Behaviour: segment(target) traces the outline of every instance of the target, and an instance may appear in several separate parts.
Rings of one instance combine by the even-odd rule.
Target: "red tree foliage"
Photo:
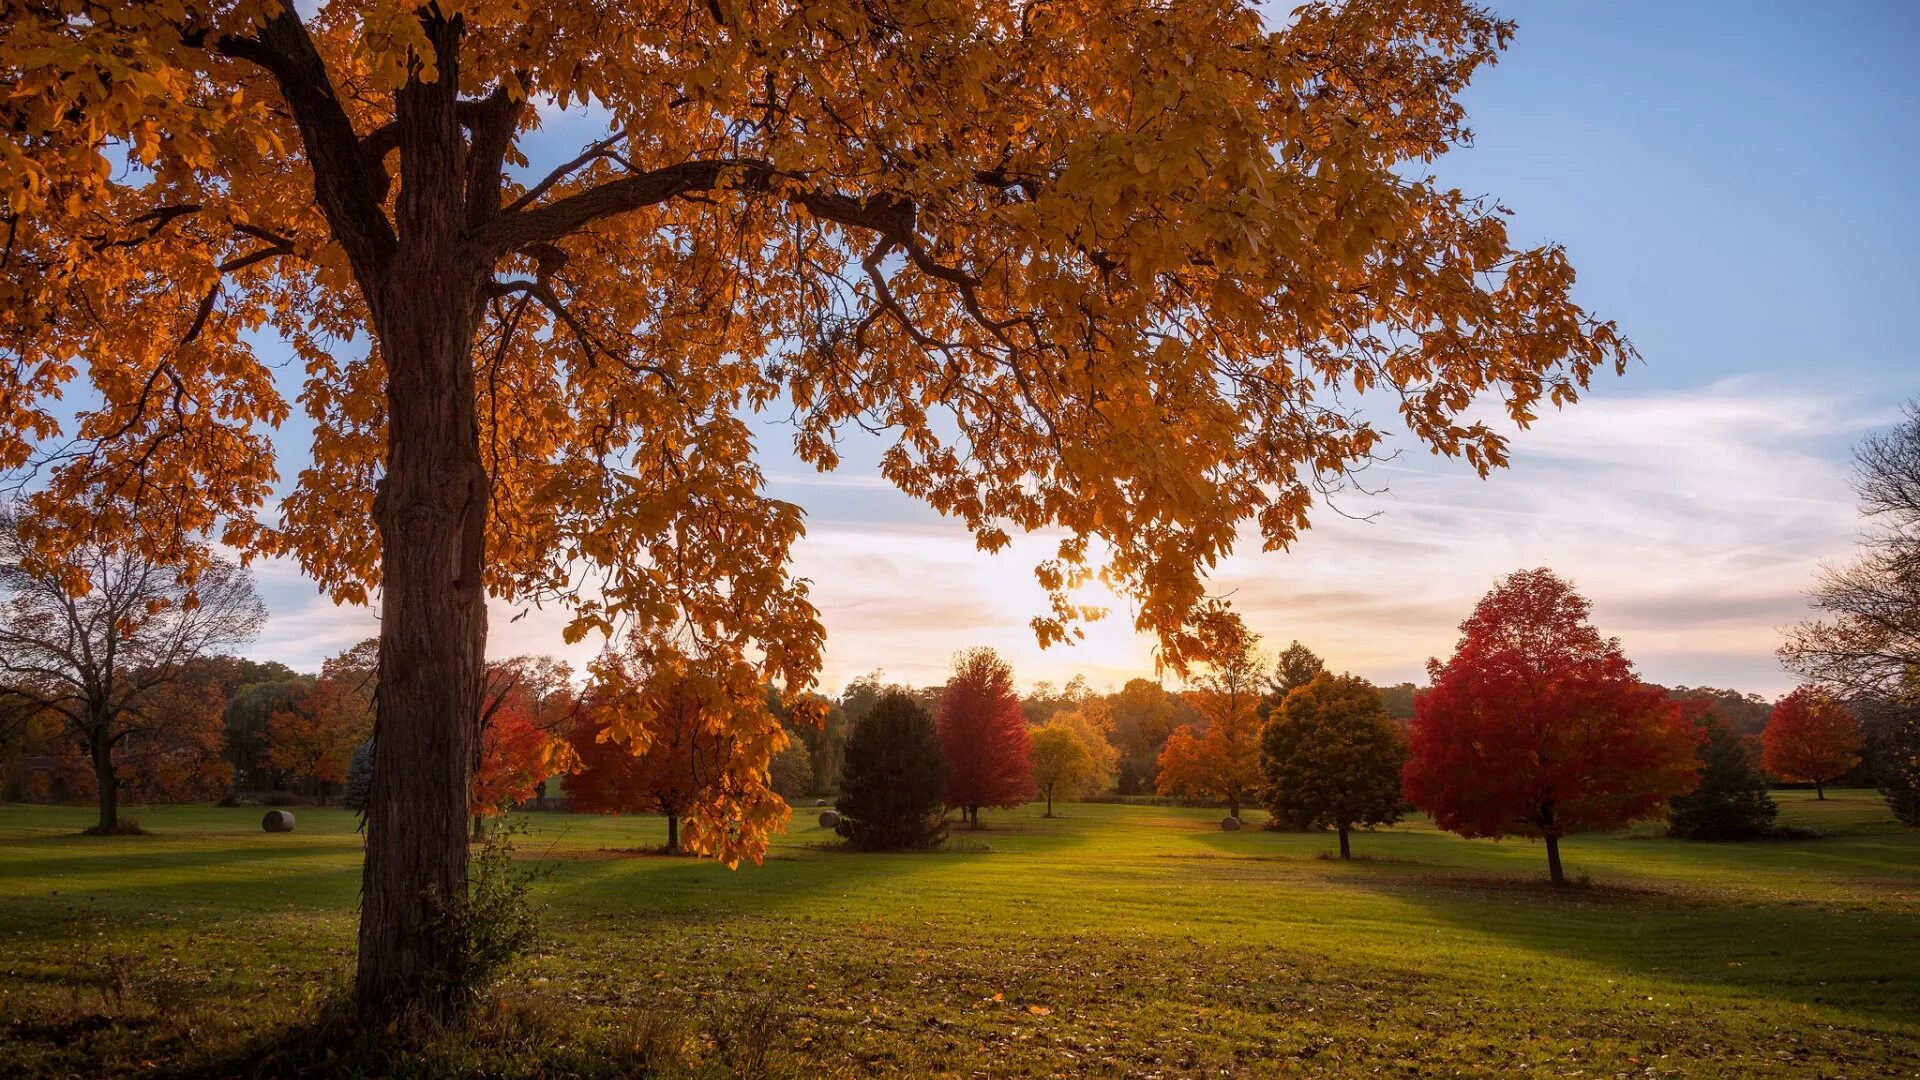
[[[718,723],[704,698],[677,681],[648,682],[643,690],[599,694],[588,701],[567,736],[578,765],[565,784],[571,809],[594,813],[658,813],[667,817],[667,852],[680,852],[680,821],[711,789],[728,781],[726,767],[732,756],[731,738],[714,730]],[[648,709],[644,746],[638,747],[618,734],[623,710]],[[644,695],[643,703],[628,699]]]
[[[1567,584],[1545,568],[1514,573],[1497,584],[1464,623],[1455,655],[1445,664],[1429,661],[1431,688],[1418,696],[1408,735],[1412,757],[1403,775],[1405,796],[1444,828],[1466,836],[1530,835],[1545,838],[1553,881],[1563,882],[1557,839],[1577,831],[1615,828],[1662,814],[1668,797],[1690,791],[1698,774],[1693,752],[1696,735],[1664,692],[1639,682],[1615,639],[1603,639],[1588,620],[1590,605]]]
[[[547,657],[519,657],[488,666],[488,693],[484,704],[470,793],[470,813],[477,817],[496,815],[532,797],[544,780],[575,767],[576,759],[567,734],[576,713],[576,699],[569,684],[570,667]]]
[[[951,767],[943,800],[949,807],[961,807],[965,816],[977,825],[981,807],[1015,807],[1033,798],[1035,790],[1029,758],[1030,738],[1011,668],[989,648],[975,648],[957,655],[954,670],[940,699],[936,719],[939,738]]]
[[[1818,799],[1824,799],[1824,783],[1848,771],[1858,763],[1865,738],[1857,721],[1842,704],[1814,685],[1802,685],[1780,700],[1773,709],[1762,735],[1763,765],[1768,772],[1787,782],[1814,783]]]

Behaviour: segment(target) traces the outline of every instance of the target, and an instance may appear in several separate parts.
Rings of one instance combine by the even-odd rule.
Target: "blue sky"
[[[1343,502],[1348,513],[1380,513],[1366,524],[1327,514],[1293,553],[1235,555],[1216,580],[1273,646],[1299,637],[1340,667],[1383,681],[1419,678],[1426,658],[1450,651],[1460,619],[1500,572],[1545,563],[1572,577],[1594,602],[1596,619],[1657,682],[1727,685],[1773,694],[1792,684],[1771,658],[1780,629],[1806,614],[1799,594],[1820,561],[1846,555],[1857,526],[1845,480],[1848,446],[1920,391],[1920,349],[1911,341],[1920,217],[1911,185],[1920,168],[1919,5],[1904,3],[1537,3],[1495,4],[1521,25],[1511,49],[1467,94],[1476,143],[1435,166],[1443,180],[1510,206],[1515,240],[1564,243],[1579,270],[1579,298],[1631,335],[1646,361],[1515,440],[1513,468],[1487,481],[1414,448],[1381,473],[1390,493]],[[964,532],[877,480],[871,445],[854,444],[841,472],[818,478],[784,455],[771,428],[767,460],[777,494],[809,509],[809,536],[797,554],[829,628],[826,689],[876,667],[909,682],[939,681],[954,650],[981,643],[1001,648],[1027,682],[1085,673],[1099,686],[1151,671],[1151,647],[1118,612],[1078,647],[1037,650],[1026,621],[1044,607],[1029,570],[1048,543],[1037,537],[993,558],[976,552]],[[285,563],[260,568],[273,617],[255,652],[307,668],[375,627],[371,614],[332,608]],[[497,612],[493,652],[560,651],[556,613],[536,613],[511,624]],[[285,432],[282,475],[296,474],[305,433]],[[543,140],[570,151],[574,125],[553,124]]]

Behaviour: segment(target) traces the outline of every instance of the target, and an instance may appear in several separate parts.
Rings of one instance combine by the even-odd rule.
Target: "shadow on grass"
[[[1464,948],[1491,941],[1529,953],[1593,965],[1625,978],[1659,980],[1684,993],[1752,995],[1780,1002],[1830,1008],[1874,1024],[1893,1020],[1911,1026],[1920,1007],[1920,984],[1912,980],[1914,957],[1920,957],[1920,926],[1910,914],[1879,910],[1838,911],[1828,908],[1735,901],[1673,883],[1642,882],[1554,886],[1541,879],[1443,870],[1416,875],[1396,867],[1342,875],[1341,886],[1372,891],[1420,910]]]

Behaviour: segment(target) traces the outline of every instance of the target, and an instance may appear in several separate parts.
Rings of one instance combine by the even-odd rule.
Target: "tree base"
[[[135,818],[123,816],[116,819],[112,826],[97,824],[90,826],[83,830],[83,835],[98,836],[139,836],[152,835]]]

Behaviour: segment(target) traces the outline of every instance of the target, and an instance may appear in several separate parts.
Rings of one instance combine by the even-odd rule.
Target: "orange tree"
[[[324,661],[320,675],[302,694],[268,716],[265,728],[267,762],[274,768],[312,781],[323,804],[327,784],[345,781],[354,749],[374,732],[373,694],[377,639],[368,639]]]
[[[1824,801],[1824,784],[1858,764],[1864,739],[1861,727],[1846,706],[1815,685],[1801,685],[1780,700],[1772,710],[1762,736],[1764,769],[1785,781],[1815,784],[1817,798]]]
[[[1463,410],[1496,397],[1521,422],[1632,356],[1617,330],[1572,302],[1573,270],[1560,248],[1514,246],[1497,204],[1435,183],[1425,166],[1467,135],[1459,94],[1513,28],[1467,0],[1309,2],[1273,26],[1243,0],[948,3],[640,0],[611,7],[487,0],[9,2],[1,19],[0,467],[43,466],[48,558],[83,530],[190,556],[209,531],[240,550],[288,552],[339,601],[382,600],[380,736],[368,812],[357,989],[363,1009],[441,1011],[427,897],[464,888],[470,750],[482,697],[486,595],[569,603],[575,635],[627,625],[728,663],[746,657],[791,694],[814,674],[822,636],[805,590],[787,571],[801,511],[764,495],[746,414],[790,412],[797,454],[828,468],[848,424],[885,431],[884,475],[1001,549],[1016,529],[1060,528],[1058,551],[1036,571],[1053,604],[1034,624],[1043,642],[1072,634],[1091,551],[1179,669],[1206,573],[1250,518],[1273,549],[1305,529],[1313,491],[1374,453],[1382,433],[1333,398],[1341,390],[1386,390],[1415,439],[1485,470],[1505,463],[1505,439]],[[299,401],[314,422],[311,460],[278,516],[261,512],[276,472],[267,431],[291,411],[253,343],[279,339],[307,371]],[[534,161],[526,136],[569,106],[606,127],[574,157]],[[765,769],[768,734],[751,727],[727,768],[742,778]],[[90,382],[89,405],[69,424],[52,401],[73,380]],[[117,514],[92,495],[105,489],[149,509]]]
[[[1185,696],[1205,726],[1182,725],[1169,736],[1159,757],[1156,789],[1162,794],[1213,797],[1225,803],[1234,818],[1240,817],[1242,803],[1258,789],[1261,779],[1259,707],[1263,699],[1265,658],[1254,648],[1258,638],[1246,629],[1237,615],[1216,606],[1203,615],[1200,638],[1209,660]]]
[[[759,858],[769,830],[785,822],[789,807],[771,790],[765,773],[742,776],[730,769],[743,730],[769,730],[776,746],[759,752],[766,761],[788,743],[777,722],[769,728],[761,721],[769,714],[764,689],[752,681],[750,668],[740,666],[734,681],[650,654],[643,648],[602,657],[593,667],[593,681],[567,734],[574,771],[565,782],[571,809],[595,813],[658,812],[667,819],[667,852],[681,853],[683,823],[687,847],[711,851],[727,837],[746,833],[746,841],[758,846],[743,853]],[[740,712],[758,713],[744,724]]]

